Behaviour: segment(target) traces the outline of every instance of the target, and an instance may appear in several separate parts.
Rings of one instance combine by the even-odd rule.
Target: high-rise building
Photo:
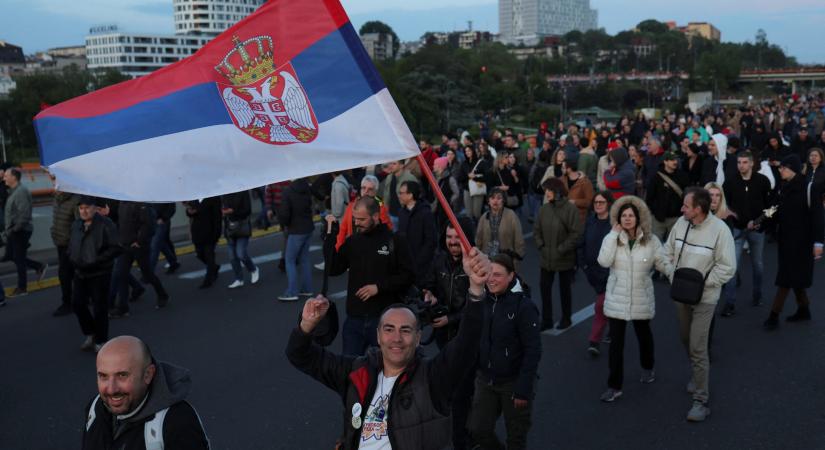
[[[143,33],[129,33],[120,31],[116,26],[101,26],[92,28],[86,38],[86,56],[89,70],[97,70],[111,68],[134,77],[145,75],[172,63],[179,61],[194,53],[213,38],[256,10],[266,0],[173,0],[175,35],[158,35]]]
[[[591,8],[589,0],[499,0],[499,23],[500,41],[509,44],[515,44],[536,45],[544,36],[554,36],[563,35],[574,30],[585,31],[597,28],[598,14],[596,10]]]

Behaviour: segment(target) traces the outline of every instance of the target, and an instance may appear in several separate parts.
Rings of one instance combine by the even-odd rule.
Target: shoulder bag
[[[686,238],[692,225],[688,224],[683,240],[682,246],[676,264],[677,269],[674,271],[670,292],[671,297],[674,301],[690,305],[696,305],[700,303],[704,290],[706,280],[709,273],[704,275],[698,270],[691,268],[678,268],[679,263],[684,249],[687,244]]]

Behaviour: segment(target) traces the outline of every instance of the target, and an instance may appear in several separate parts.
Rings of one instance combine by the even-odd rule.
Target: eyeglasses
[[[601,200],[597,200],[592,203],[596,204],[607,204],[607,201]]]

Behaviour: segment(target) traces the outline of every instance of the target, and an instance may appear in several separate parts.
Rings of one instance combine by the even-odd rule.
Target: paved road
[[[822,303],[824,265],[817,264],[817,284],[811,292],[814,321],[799,325],[783,324],[778,332],[768,334],[760,328],[768,307],[753,308],[743,303],[736,317],[717,320],[711,376],[711,418],[704,424],[686,424],[684,417],[692,402],[683,389],[690,373],[688,363],[677,337],[675,313],[665,284],[657,284],[657,317],[651,322],[655,338],[657,382],[649,386],[638,383],[638,352],[634,336],[627,336],[624,398],[613,404],[602,404],[597,399],[606,387],[607,357],[591,360],[585,352],[591,318],[558,335],[545,334],[533,426],[529,441],[531,448],[750,449],[825,448],[825,307]],[[180,273],[162,278],[172,296],[172,304],[162,312],[153,309],[154,296],[149,294],[132,308],[132,318],[112,322],[111,335],[134,334],[146,339],[157,357],[191,369],[194,384],[190,399],[199,410],[215,449],[328,449],[341,429],[341,405],[335,395],[288,365],[283,353],[290,328],[297,322],[297,305],[280,303],[274,299],[285,288],[286,278],[276,270],[272,254],[280,249],[280,234],[254,240],[250,248],[253,256],[263,259],[261,283],[231,291],[224,288],[231,276],[222,273],[219,286],[205,292],[194,289],[199,281],[188,274],[202,269],[193,255],[184,256]],[[49,315],[59,301],[57,289],[46,289],[9,302],[0,312],[0,449],[76,449],[84,419],[84,406],[95,393],[94,356],[78,351],[82,338],[75,317],[53,318]],[[574,310],[586,315],[594,296],[580,273],[574,287]],[[526,259],[524,277],[538,290],[537,252],[531,248]],[[775,273],[775,246],[769,244],[766,251],[767,295],[773,295],[772,279]],[[345,289],[344,278],[332,280],[330,293]],[[320,287],[320,273],[315,271],[315,284]],[[225,249],[220,249],[221,261],[226,262]],[[331,347],[340,351],[340,338]],[[751,294],[746,289],[741,296],[744,301]],[[790,300],[785,314],[794,312]],[[320,251],[312,255],[320,261]]]

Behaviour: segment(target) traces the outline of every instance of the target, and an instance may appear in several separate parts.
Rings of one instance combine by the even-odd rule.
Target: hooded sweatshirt
[[[165,448],[176,449],[209,449],[209,442],[199,417],[193,407],[185,400],[191,388],[191,381],[188,370],[167,363],[154,361],[156,372],[145,397],[136,410],[129,414],[121,415],[113,415],[98,395],[87,407],[87,423],[83,433],[83,450],[104,449],[141,450],[145,448],[145,423],[155,418],[156,414],[168,408],[163,423],[162,434]]]

